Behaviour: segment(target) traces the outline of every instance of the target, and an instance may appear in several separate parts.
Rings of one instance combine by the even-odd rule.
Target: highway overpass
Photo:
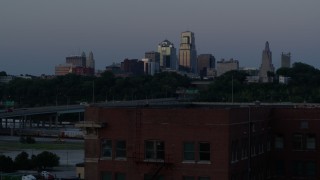
[[[0,112],[0,134],[8,134],[8,131],[12,135],[25,130],[46,128],[47,129],[58,128],[58,125],[63,123],[59,120],[59,116],[65,114],[78,114],[80,122],[81,118],[81,114],[83,114],[85,110],[86,105],[68,105],[64,106],[51,106],[45,107],[25,108],[15,109],[10,112]]]
[[[43,107],[27,108],[15,109],[11,112],[4,112],[0,113],[0,117],[1,119],[6,118],[14,118],[27,116],[44,115],[51,115],[49,114],[56,115],[72,113],[77,113],[84,112],[86,106],[84,105],[67,105],[65,106],[53,106]]]

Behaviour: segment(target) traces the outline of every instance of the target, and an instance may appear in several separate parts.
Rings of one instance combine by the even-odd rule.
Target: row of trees
[[[72,104],[82,102],[95,102],[119,100],[131,100],[151,98],[156,98],[173,97],[177,87],[188,87],[190,84],[190,79],[184,76],[179,75],[175,73],[160,73],[153,76],[140,76],[121,78],[123,77],[116,77],[110,72],[105,72],[99,77],[80,76],[72,74],[61,76],[51,79],[23,79],[19,78],[14,80],[7,84],[0,85],[0,92],[2,100],[14,100],[19,107],[27,107],[69,104]]]
[[[17,170],[29,170],[34,169],[43,170],[47,168],[56,167],[54,166],[59,166],[59,162],[60,158],[55,154],[47,151],[43,151],[43,152],[37,155],[32,155],[29,159],[29,154],[23,151],[24,152],[22,152],[16,156],[14,160],[13,161],[11,157],[3,155],[0,155],[0,172],[13,172]]]
[[[268,102],[301,102],[320,103],[320,71],[312,66],[302,63],[294,63],[292,68],[281,68],[277,70],[274,76],[275,79],[273,83],[256,83],[248,84],[246,81],[247,74],[242,71],[230,71],[219,77],[205,90],[201,91],[197,100],[204,101],[227,102],[237,102],[251,102],[255,101]],[[289,84],[282,84],[278,82],[276,78],[280,76],[290,77]]]
[[[62,76],[47,80],[43,79],[35,79],[31,80],[21,79],[16,79],[7,84],[0,84],[0,92],[2,100],[14,100],[19,107],[27,107],[69,104],[84,102],[92,102],[146,99],[156,98],[175,97],[177,88],[190,88],[192,80],[185,76],[182,76],[176,73],[170,73],[166,72],[157,74],[153,76],[140,76],[121,78],[123,77],[116,77],[110,72],[105,72],[99,77],[78,76],[73,74]],[[292,68],[281,68],[271,75],[276,79],[280,75],[292,78],[288,84],[279,84],[276,80],[272,83],[258,83],[248,84],[246,81],[247,74],[242,71],[230,71],[219,77],[215,78],[212,84],[205,90],[200,90],[196,100],[201,101],[228,102],[245,102],[261,101],[266,102],[320,102],[320,71],[312,66],[302,63],[295,63]]]

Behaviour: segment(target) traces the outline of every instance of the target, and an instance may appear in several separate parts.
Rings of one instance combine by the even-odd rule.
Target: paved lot
[[[78,163],[82,163],[84,160],[84,150],[47,150],[50,152],[54,153],[60,157],[60,165],[71,165],[75,166]],[[20,153],[23,151],[18,150],[20,151],[4,151],[0,154],[4,155],[9,156],[13,159]],[[22,149],[29,154],[29,156],[34,155],[36,155],[44,151],[45,150]]]
[[[84,162],[84,150],[47,150],[49,151],[56,154],[60,157],[60,166],[56,167],[52,170],[52,174],[56,175],[57,178],[76,177],[75,166],[77,163],[81,163]],[[2,155],[10,156],[13,160],[19,153],[23,152],[20,150],[13,150],[11,151],[0,151]],[[13,136],[0,136],[0,141],[19,141],[19,137]],[[26,152],[30,155],[29,156],[38,154],[44,151],[45,150],[24,149],[22,150]],[[49,138],[36,138],[34,139],[38,142],[51,142],[55,139]],[[71,142],[75,143],[79,142],[79,143],[83,142],[83,140],[73,139],[65,139],[66,142]]]
[[[74,165],[78,163],[80,163],[84,161],[84,150],[48,150],[51,152],[57,154],[60,158],[60,164],[63,165]],[[16,150],[18,151],[1,151],[1,154],[8,156],[9,156],[14,159],[16,155],[22,152],[21,150]],[[0,136],[0,141],[19,141],[19,137],[15,136]],[[22,150],[26,152],[30,155],[29,156],[38,154],[44,151],[44,150],[24,149]],[[48,138],[35,138],[36,142],[51,142],[56,139]],[[79,143],[83,142],[83,140],[73,139],[63,139],[67,142],[71,142],[75,143],[79,142]]]

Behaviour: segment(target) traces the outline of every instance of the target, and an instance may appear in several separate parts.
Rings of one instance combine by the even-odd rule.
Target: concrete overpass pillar
[[[21,128],[25,128],[25,116],[21,117],[19,120],[19,124]]]
[[[55,128],[58,128],[59,116],[57,113],[55,116]]]
[[[32,120],[30,115],[29,120],[29,127],[32,128]]]
[[[51,130],[52,126],[52,121],[53,117],[51,115],[49,118],[49,127]]]

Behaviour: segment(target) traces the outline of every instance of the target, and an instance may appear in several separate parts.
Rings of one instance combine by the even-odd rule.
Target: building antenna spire
[[[269,43],[270,42],[266,41],[265,48],[266,52],[267,51],[271,50],[269,48]]]

